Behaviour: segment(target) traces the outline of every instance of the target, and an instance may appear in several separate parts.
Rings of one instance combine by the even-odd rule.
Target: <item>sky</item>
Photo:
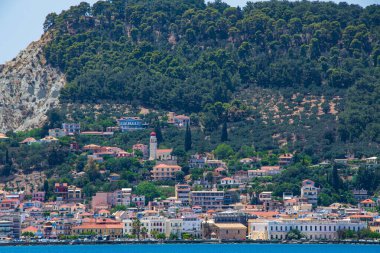
[[[85,1],[92,4],[98,0],[0,0],[0,65],[12,59],[31,42],[39,39],[43,32],[43,23],[47,14],[53,12],[60,13],[62,10],[67,9],[71,6],[79,3]],[[380,4],[380,0],[344,0],[349,3],[359,4],[363,6],[374,4]],[[247,0],[223,0],[232,6],[244,6]],[[335,2],[339,2],[341,0],[334,0]],[[254,2],[256,0],[250,0]]]

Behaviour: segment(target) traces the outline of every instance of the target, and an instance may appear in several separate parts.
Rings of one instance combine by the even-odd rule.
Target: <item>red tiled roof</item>
[[[123,224],[121,223],[87,223],[82,223],[84,224],[77,226],[71,228],[73,229],[123,229]]]

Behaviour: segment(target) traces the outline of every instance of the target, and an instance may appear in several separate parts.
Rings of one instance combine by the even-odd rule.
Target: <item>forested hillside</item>
[[[206,4],[201,0],[111,0],[98,2],[92,6],[83,3],[59,14],[49,14],[44,24],[45,31],[53,34],[54,40],[44,48],[48,63],[66,73],[68,83],[61,93],[61,101],[80,103],[110,101],[179,112],[194,113],[200,117],[200,123],[206,131],[215,132],[223,122],[232,122],[242,129],[248,125],[239,122],[254,120],[255,130],[261,130],[267,141],[279,132],[291,131],[295,133],[305,129],[294,127],[302,124],[317,130],[318,134],[306,134],[296,148],[303,149],[305,145],[313,146],[322,138],[326,145],[354,147],[356,143],[367,143],[365,149],[376,149],[380,139],[380,6],[370,6],[365,8],[355,5],[303,1],[299,2],[276,1],[249,3],[243,8],[231,7],[220,1]],[[264,90],[278,94],[289,103],[298,99],[301,106],[303,96],[319,96],[320,106],[327,118],[323,118],[316,112],[309,114],[307,118],[299,116],[299,121],[288,125],[283,123],[281,129],[276,129],[276,122],[267,122],[257,110],[263,104],[254,105],[248,96],[252,90]],[[339,99],[340,110],[336,116],[330,106],[334,98]],[[283,108],[279,108],[277,112],[281,117],[287,107],[286,102]]]

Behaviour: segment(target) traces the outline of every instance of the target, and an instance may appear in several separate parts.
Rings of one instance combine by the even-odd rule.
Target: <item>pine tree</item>
[[[155,130],[157,141],[157,143],[158,145],[164,141],[163,136],[161,130],[161,125],[159,120],[158,119],[157,117],[156,119]]]
[[[225,120],[222,127],[221,138],[221,142],[226,142],[228,139],[227,122]]]
[[[192,142],[191,131],[189,124],[188,123],[186,127],[185,140],[185,151],[189,151],[190,150],[192,146]]]

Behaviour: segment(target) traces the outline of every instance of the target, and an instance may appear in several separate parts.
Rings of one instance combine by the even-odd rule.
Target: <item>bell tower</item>
[[[157,142],[156,133],[154,132],[153,131],[150,135],[149,154],[149,160],[156,160],[157,158]]]

